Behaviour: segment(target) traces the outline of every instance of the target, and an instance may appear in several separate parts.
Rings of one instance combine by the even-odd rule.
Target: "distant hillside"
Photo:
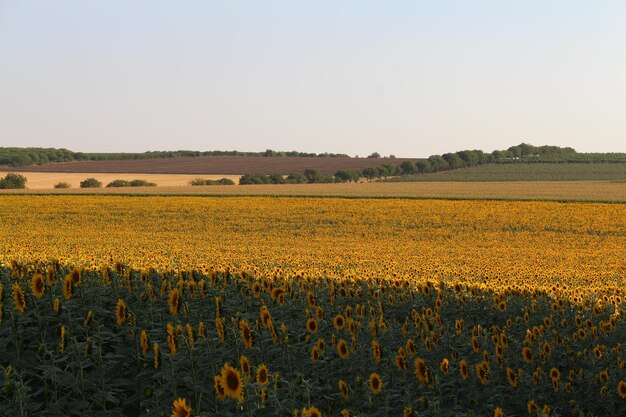
[[[535,162],[533,163],[493,163],[479,166],[459,168],[458,169],[396,177],[387,181],[400,182],[430,182],[443,181],[456,182],[460,181],[475,182],[504,181],[626,181],[626,163],[605,163],[579,162],[557,163]]]
[[[293,151],[275,151],[269,149],[263,152],[217,151],[190,151],[186,150],[170,151],[152,151],[141,153],[92,153],[74,152],[66,149],[46,148],[38,148],[0,147],[0,166],[14,167],[46,164],[51,163],[79,161],[135,160],[186,157],[217,156],[247,156],[270,157],[329,157],[350,158],[345,154],[322,153],[318,154]]]
[[[373,168],[385,163],[396,165],[407,161],[412,163],[419,162],[419,159],[398,158],[295,157],[226,156],[225,156],[201,156],[197,157],[186,157],[109,161],[83,161],[16,167],[11,168],[11,172],[52,172],[75,173],[132,173],[159,174],[238,175],[246,173],[265,174],[282,174],[301,173],[308,169],[314,169],[323,174],[334,174],[340,170],[351,170],[360,171],[367,168]]]

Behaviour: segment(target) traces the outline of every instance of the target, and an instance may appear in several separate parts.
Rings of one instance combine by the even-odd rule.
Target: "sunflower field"
[[[15,416],[306,416],[626,416],[626,375],[623,345],[626,341],[626,206],[619,204],[497,201],[244,197],[1,196],[0,201],[0,415]]]

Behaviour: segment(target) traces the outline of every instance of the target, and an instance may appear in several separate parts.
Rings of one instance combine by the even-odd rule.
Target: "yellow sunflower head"
[[[369,381],[369,385],[370,389],[373,393],[377,395],[378,394],[382,391],[382,380],[380,376],[376,373],[372,373],[370,376]]]
[[[237,369],[234,368],[228,364],[225,364],[222,369],[220,374],[221,378],[221,385],[224,391],[224,394],[231,397],[239,402],[242,402],[244,397],[243,384],[242,378]]]
[[[43,295],[45,291],[45,285],[44,280],[42,274],[38,273],[31,278],[31,290],[33,294],[36,298],[41,298]]]
[[[187,405],[185,398],[179,398],[173,401],[171,417],[189,417],[191,414],[191,407]]]

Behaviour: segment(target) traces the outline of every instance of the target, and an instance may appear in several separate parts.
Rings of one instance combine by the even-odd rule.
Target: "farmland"
[[[626,206],[619,204],[524,201],[475,201],[274,197],[43,196],[5,195],[0,198],[1,301],[0,348],[3,394],[0,405],[12,415],[185,415],[189,406],[195,415],[445,415],[535,415],[622,415],[626,408],[626,375],[622,345],[626,330],[623,249],[626,245]]]
[[[428,181],[439,182],[448,181],[455,182],[459,181],[478,182],[486,182],[537,181],[626,181],[626,163],[622,162],[608,163],[584,162],[542,163],[499,163],[417,175],[400,177],[391,181]]]
[[[319,184],[280,184],[224,186],[181,186],[193,176],[168,175],[145,175],[140,178],[145,178],[165,186],[149,187],[86,189],[73,188],[69,189],[55,189],[49,188],[18,190],[0,190],[0,194],[65,195],[93,195],[106,194],[110,195],[229,196],[303,196],[365,198],[433,198],[468,199],[542,200],[626,202],[626,182],[616,181],[524,181],[502,182],[399,182],[395,183],[375,182]],[[49,184],[64,178],[63,174],[42,174],[34,173],[34,180]],[[107,174],[109,176],[94,175],[102,179],[124,178],[123,174]],[[86,178],[84,174],[73,174],[74,182]],[[131,179],[137,176],[133,174],[125,177]],[[39,181],[37,175],[43,175]]]
[[[9,168],[15,172],[21,172],[94,173],[160,174],[227,175],[240,175],[244,173],[267,174],[286,174],[302,172],[306,169],[315,169],[324,174],[333,174],[338,170],[361,170],[368,167],[373,167],[386,163],[398,165],[405,161],[417,161],[417,158],[355,158],[333,157],[273,157],[239,156],[202,156],[198,157],[185,157],[131,160],[81,161]]]

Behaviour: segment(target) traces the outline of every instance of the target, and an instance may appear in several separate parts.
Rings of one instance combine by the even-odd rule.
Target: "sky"
[[[465,149],[496,150],[519,144],[570,146],[585,152],[626,152],[626,1],[550,0],[469,1],[369,0],[264,1],[54,0],[0,0],[0,146],[60,147],[83,152],[136,152],[179,149],[261,151],[266,149],[342,153],[365,156],[373,152],[402,157],[422,157]]]

